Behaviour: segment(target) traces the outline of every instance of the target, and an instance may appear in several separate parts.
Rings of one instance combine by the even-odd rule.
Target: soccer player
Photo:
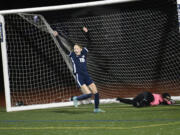
[[[78,44],[75,44],[72,52],[70,52],[69,56],[71,59],[73,66],[73,71],[76,77],[76,80],[78,85],[81,89],[84,94],[81,94],[83,95],[73,97],[73,102],[75,107],[78,107],[78,101],[84,100],[89,98],[92,97],[92,93],[94,95],[94,99],[95,107],[94,112],[97,113],[101,112],[105,112],[105,111],[99,108],[99,94],[97,90],[97,88],[91,77],[88,73],[86,60],[88,51],[88,49]],[[88,39],[88,45],[91,43],[88,30],[86,27],[83,27],[83,30],[85,34],[87,39]],[[55,31],[54,34],[56,36],[59,34]],[[72,43],[69,39],[66,38],[68,41]]]
[[[169,93],[165,93],[159,94],[148,92],[144,92],[139,94],[134,98],[132,99],[128,99],[117,97],[117,101],[124,103],[131,104],[135,107],[143,107],[150,106],[165,105],[175,104],[175,101],[171,99],[171,97]]]

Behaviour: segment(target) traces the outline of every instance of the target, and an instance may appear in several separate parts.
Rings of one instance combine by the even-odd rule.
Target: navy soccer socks
[[[78,101],[90,98],[92,95],[93,94],[84,94],[82,95],[77,97],[76,100],[78,100]],[[95,108],[98,108],[99,106],[99,93],[95,93],[97,94],[94,94],[94,98]]]
[[[94,112],[97,113],[105,112],[105,111],[99,108],[99,93],[95,93],[97,94],[94,94],[94,99],[95,107]]]
[[[77,96],[77,99],[78,101],[90,98],[92,95],[93,94],[82,94],[84,95]]]
[[[95,109],[98,108],[99,108],[99,93],[95,93],[97,94],[94,94],[94,97]]]

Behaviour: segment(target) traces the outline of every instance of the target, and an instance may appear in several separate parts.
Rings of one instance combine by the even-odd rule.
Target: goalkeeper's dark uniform
[[[140,107],[149,106],[150,104],[154,99],[153,95],[151,94],[153,93],[148,92],[145,92],[138,94],[135,98],[131,99],[127,99],[118,97],[117,100],[124,103],[131,104],[136,107]]]

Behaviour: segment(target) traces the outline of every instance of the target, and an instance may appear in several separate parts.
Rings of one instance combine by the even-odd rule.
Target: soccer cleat
[[[94,113],[105,112],[104,110],[97,108],[95,110],[94,108]]]
[[[74,107],[78,107],[78,101],[76,95],[75,97],[74,95],[73,100]]]

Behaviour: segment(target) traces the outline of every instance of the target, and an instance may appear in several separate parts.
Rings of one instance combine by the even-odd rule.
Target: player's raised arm
[[[57,31],[53,31],[53,34],[56,38],[60,46],[68,56],[72,50],[72,49],[74,45],[74,44],[69,38],[62,33],[59,34]]]
[[[87,44],[87,48],[91,45],[91,41],[88,28],[84,26],[83,29],[85,36],[88,41]]]
[[[58,36],[58,32],[57,31],[53,31],[53,34],[55,37]]]

